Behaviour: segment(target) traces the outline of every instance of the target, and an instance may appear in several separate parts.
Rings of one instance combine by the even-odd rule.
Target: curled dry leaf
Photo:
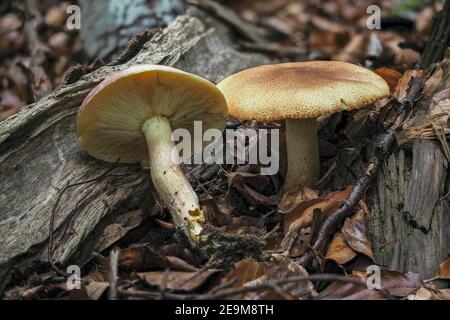
[[[437,88],[441,86],[443,81],[444,74],[444,70],[439,66],[437,66],[436,69],[430,77],[426,80],[424,88],[424,93],[429,96],[433,96],[437,89]]]
[[[321,300],[380,300],[386,298],[380,291],[376,290],[372,290],[368,289],[366,285],[359,284],[350,282],[346,283],[340,282],[332,282],[326,289],[319,293],[318,299]],[[349,275],[348,278],[351,279],[361,279],[360,277],[353,275]]]
[[[422,287],[423,287],[423,283],[418,274],[412,273],[410,272],[402,274],[402,273],[395,271],[387,270],[383,270],[381,274],[381,284],[382,288],[388,292],[392,296],[400,298],[404,298],[412,292]]]
[[[90,300],[96,300],[100,299],[100,298],[108,288],[110,283],[106,282],[98,282],[94,281],[94,282],[89,283],[85,288],[86,293]]]
[[[3,96],[0,101],[0,122],[4,120],[12,115],[16,114],[24,104],[17,95],[9,91],[5,91],[7,92],[4,92]]]
[[[391,93],[394,92],[395,89],[399,80],[402,76],[403,75],[399,72],[395,70],[390,68],[382,67],[383,68],[376,69],[374,72],[384,79],[388,84],[390,89]]]
[[[450,300],[450,289],[440,289],[437,294],[440,299],[445,300]]]
[[[284,214],[288,214],[300,206],[304,202],[310,200],[317,199],[319,194],[315,191],[306,187],[299,186],[285,192],[278,206],[278,212]]]
[[[326,215],[338,208],[347,198],[352,189],[351,185],[344,190],[336,192],[332,192],[323,197],[302,202],[294,209],[284,216],[284,231],[287,232],[288,230],[293,228],[298,231],[302,228],[310,226],[312,222],[315,209],[319,209],[323,215]]]
[[[337,264],[342,265],[350,261],[355,258],[357,254],[348,244],[344,237],[343,232],[339,232],[334,235],[333,239],[328,248],[325,258],[331,260],[335,261]]]
[[[411,273],[407,273],[403,274],[397,271],[383,270],[381,271],[380,280],[381,290],[369,289],[367,285],[350,282],[334,282],[319,294],[318,299],[330,299],[334,300],[338,299],[351,300],[375,300],[386,299],[405,298],[410,294],[423,287],[423,283],[417,274]],[[349,279],[362,279],[363,281],[367,281],[367,277],[362,275],[349,275]]]
[[[165,289],[188,292],[193,291],[199,288],[205,284],[213,275],[218,273],[220,271],[215,269],[205,270],[194,272],[182,272],[178,271],[158,272],[152,272],[138,273],[138,276],[145,281],[148,285],[152,286],[156,286],[162,290]]]
[[[424,79],[426,78],[427,72],[423,70],[408,70],[403,74],[398,83],[394,96],[398,101],[402,100],[407,94],[407,90],[408,90],[410,86],[409,85],[410,82],[413,77],[418,77]]]
[[[271,267],[265,263],[250,259],[244,259],[235,264],[234,269],[229,272],[222,280],[222,284],[234,280],[233,288],[250,287],[257,287],[267,282],[272,282],[292,277],[309,277],[308,272],[301,266],[297,264],[287,257],[280,255],[273,255]],[[239,299],[248,299],[252,300],[271,299],[281,299],[285,298],[294,299],[306,299],[316,295],[313,284],[309,281],[297,281],[295,282],[282,284],[277,287],[284,293],[281,294],[275,290],[270,290],[250,292],[239,294],[235,294],[232,298]]]
[[[373,260],[374,260],[373,253],[371,246],[364,212],[361,210],[355,215],[350,218],[346,219],[342,228],[342,233],[344,238],[346,242],[354,251],[365,255]]]
[[[228,272],[228,274],[222,279],[222,283],[226,283],[236,278],[236,281],[232,287],[242,287],[246,283],[256,279],[263,275],[267,273],[268,269],[267,265],[263,262],[260,262],[253,259],[243,259],[243,260],[236,262],[232,270]]]
[[[44,18],[44,21],[46,25],[54,28],[58,28],[63,26],[66,20],[66,16],[65,13],[62,8],[54,6],[56,7],[50,7]]]
[[[199,270],[183,260],[176,257],[170,257],[164,256],[145,246],[141,246],[137,247],[131,247],[120,251],[118,263],[120,269],[127,271],[144,271],[158,269],[166,270],[167,269],[183,271],[194,271]]]
[[[433,17],[435,13],[432,7],[426,7],[417,15],[415,24],[415,29],[419,35],[425,35],[429,34],[431,30]]]
[[[422,287],[414,293],[407,296],[407,299],[410,300],[440,300],[440,297],[436,294],[432,290],[428,288]]]
[[[280,280],[292,277],[305,277],[305,278],[309,276],[308,272],[300,265],[294,262],[290,259],[281,255],[274,255],[274,265],[270,269],[268,273],[268,280]],[[299,281],[297,282],[287,283],[280,286],[286,293],[299,299],[304,299],[312,297],[317,295],[314,289],[314,284],[310,281]]]
[[[159,219],[155,219],[156,222],[162,227],[169,230],[175,229],[175,225],[173,223],[165,221]]]
[[[228,180],[229,190],[231,190],[233,187],[239,191],[239,192],[245,199],[250,205],[255,206],[259,204],[268,205],[277,205],[279,201],[279,196],[276,195],[272,196],[267,196],[261,193],[270,182],[270,178],[266,176],[261,175],[257,175],[249,173],[231,172],[228,176]],[[230,191],[228,193],[229,196]]]
[[[349,43],[337,54],[333,56],[333,60],[347,62],[357,64],[363,62],[366,52],[368,42],[369,38],[369,33],[365,33],[359,34],[354,35]]]
[[[234,280],[232,288],[239,288],[244,286],[249,283],[265,275],[269,270],[267,266],[264,262],[260,262],[253,259],[245,259],[235,263],[235,264],[232,270],[227,273],[220,283],[224,284]],[[247,295],[243,293],[234,295],[233,298],[238,299],[243,299]]]
[[[437,275],[438,278],[443,279],[450,280],[450,258],[445,261],[441,263],[439,267],[439,271]]]
[[[395,56],[395,63],[396,65],[404,70],[408,70],[409,69],[414,68],[414,66],[420,59],[421,55],[417,51],[410,49],[401,49]]]

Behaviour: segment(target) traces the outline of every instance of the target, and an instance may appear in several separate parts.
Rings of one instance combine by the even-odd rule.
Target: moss
[[[419,12],[424,9],[428,4],[429,6],[429,1],[419,0],[407,0],[396,5],[391,8],[391,14],[396,15],[402,15],[410,13]]]

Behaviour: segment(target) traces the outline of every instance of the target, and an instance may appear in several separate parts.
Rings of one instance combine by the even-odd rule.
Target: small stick
[[[107,277],[109,282],[108,297],[109,300],[118,300],[117,279],[118,281],[118,262],[120,250],[116,248],[115,248],[110,251],[109,262],[109,268]]]

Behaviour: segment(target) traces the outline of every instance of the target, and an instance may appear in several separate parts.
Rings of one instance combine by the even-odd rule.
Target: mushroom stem
[[[313,187],[320,175],[320,163],[317,131],[318,125],[316,119],[290,119],[286,120],[286,133],[287,155],[288,161],[286,178],[283,186],[283,190],[286,191],[291,188],[301,185],[302,186]]]
[[[168,207],[171,213],[174,223],[184,231],[193,245],[197,245],[200,241],[200,236],[205,220],[204,214],[200,208],[198,198],[179,165],[173,161],[172,155],[175,145],[171,139],[172,131],[169,120],[165,117],[158,116],[149,119],[145,122],[142,128],[144,134],[147,142],[151,175],[154,186],[165,205]]]

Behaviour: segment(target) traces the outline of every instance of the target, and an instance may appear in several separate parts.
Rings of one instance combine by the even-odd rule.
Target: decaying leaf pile
[[[406,146],[416,139],[434,139],[439,142],[446,157],[450,162],[450,150],[446,137],[450,130],[449,118],[450,106],[450,53],[439,63],[426,70],[415,70],[431,28],[433,14],[443,6],[438,2],[434,6],[421,6],[419,2],[409,1],[411,8],[380,0],[386,9],[396,14],[407,12],[411,16],[386,22],[384,32],[370,31],[365,28],[365,8],[375,1],[359,1],[356,6],[343,1],[324,1],[320,8],[306,2],[278,0],[274,1],[240,1],[229,6],[250,24],[260,22],[257,30],[284,38],[278,44],[261,42],[259,37],[240,41],[241,49],[260,51],[280,59],[291,60],[332,59],[370,66],[389,83],[392,96],[360,110],[336,114],[320,120],[320,146],[322,177],[314,189],[301,187],[280,193],[286,164],[283,133],[280,142],[280,174],[273,176],[258,176],[258,165],[230,165],[194,166],[187,170],[189,179],[199,196],[210,223],[207,227],[208,240],[204,248],[194,250],[172,224],[168,212],[158,204],[150,211],[144,208],[122,214],[111,224],[105,227],[94,249],[96,254],[82,269],[81,290],[69,290],[65,273],[48,266],[23,279],[15,279],[14,284],[3,295],[8,299],[68,298],[73,299],[301,299],[450,299],[450,289],[437,289],[435,280],[450,280],[450,260],[443,261],[436,269],[436,278],[424,279],[416,273],[402,273],[381,267],[381,287],[372,290],[366,286],[372,279],[366,268],[376,264],[367,220],[370,200],[363,195],[347,217],[330,236],[323,252],[312,250],[321,225],[347,200],[358,178],[368,172],[368,161],[375,148],[374,141],[379,134],[396,125],[396,146]],[[29,22],[17,13],[5,13],[0,18],[0,48],[0,54],[5,56],[0,68],[2,97],[0,111],[0,121],[20,110],[21,106],[37,100],[62,81],[66,69],[77,62],[89,64],[80,54],[82,48],[77,35],[65,32],[57,16],[66,4],[62,4],[44,14],[44,8],[25,6],[23,10],[34,10],[35,19]],[[422,88],[411,109],[398,118],[399,103],[407,97],[415,81],[421,83]],[[282,128],[280,123],[261,123],[229,119],[228,128]],[[34,28],[31,23],[43,25],[44,34],[17,32]],[[313,260],[303,265],[301,258],[307,253],[312,254]],[[199,7],[207,7],[208,1],[191,1]]]

